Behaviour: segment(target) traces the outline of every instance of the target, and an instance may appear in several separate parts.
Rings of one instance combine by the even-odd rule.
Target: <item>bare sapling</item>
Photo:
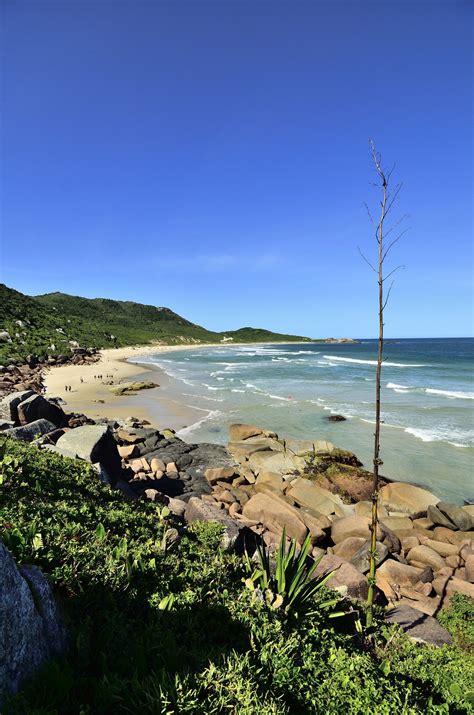
[[[386,259],[392,248],[406,232],[407,228],[400,230],[400,226],[407,216],[403,215],[388,228],[386,222],[399,195],[402,187],[401,183],[391,188],[391,178],[394,166],[388,171],[383,168],[381,161],[381,155],[376,151],[374,143],[371,139],[369,143],[372,160],[377,177],[375,185],[381,194],[378,220],[374,218],[368,206],[366,206],[370,221],[375,229],[375,236],[377,244],[377,261],[374,266],[359,249],[363,258],[377,276],[378,290],[378,346],[376,370],[375,405],[375,418],[372,501],[370,532],[370,547],[369,554],[370,566],[368,580],[368,590],[366,620],[366,628],[371,628],[373,621],[373,609],[376,575],[378,510],[379,490],[379,469],[383,463],[380,455],[381,419],[381,382],[384,348],[384,313],[393,284],[393,280],[387,290],[385,286],[387,280],[399,269],[404,266],[397,266],[387,273],[384,269]],[[387,241],[388,237],[395,233],[394,237]]]

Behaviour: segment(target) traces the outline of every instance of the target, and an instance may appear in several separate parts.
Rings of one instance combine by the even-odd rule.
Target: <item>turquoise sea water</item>
[[[291,344],[206,347],[145,357],[135,361],[159,366],[175,379],[173,387],[184,403],[204,409],[202,420],[180,432],[184,439],[199,441],[227,442],[227,426],[234,422],[252,422],[274,430],[286,437],[329,439],[337,445],[355,452],[370,469],[373,436],[376,340],[364,340],[356,344]],[[474,499],[474,386],[473,375],[474,339],[387,340],[382,379],[382,409],[384,424],[382,432],[383,473],[392,478],[425,485],[440,496],[460,501]],[[330,413],[345,415],[347,422],[330,423],[326,418]]]

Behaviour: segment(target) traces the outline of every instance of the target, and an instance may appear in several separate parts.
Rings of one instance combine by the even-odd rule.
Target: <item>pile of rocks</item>
[[[207,470],[205,476],[212,488],[212,493],[200,498],[216,510],[224,510],[237,524],[254,532],[271,548],[279,542],[284,527],[288,537],[295,538],[300,545],[309,533],[315,558],[322,557],[316,574],[338,569],[327,584],[352,597],[366,599],[368,586],[366,575],[369,569],[369,550],[371,501],[365,499],[357,501],[344,491],[344,500],[338,492],[337,483],[328,481],[324,475],[306,478],[309,463],[327,458],[332,453],[336,464],[340,454],[347,464],[348,453],[337,450],[331,443],[288,440],[279,440],[275,434],[251,425],[233,425],[230,430],[231,441],[227,448],[237,461],[234,467]],[[458,506],[444,502],[425,489],[399,482],[386,483],[380,490],[379,515],[379,530],[377,536],[377,586],[381,597],[389,603],[412,607],[429,615],[436,613],[457,592],[474,597],[474,506]]]
[[[6,366],[0,365],[0,398],[7,395],[13,391],[19,391],[32,390],[37,392],[41,392],[43,387],[42,368],[32,357],[27,364],[18,366],[13,364]]]
[[[94,422],[82,414],[70,413],[66,414],[60,406],[61,399],[48,399],[30,389],[10,393],[0,400],[0,430],[9,436],[28,442],[34,442],[39,445],[47,443],[55,444],[65,431],[81,425]]]
[[[0,416],[6,433],[69,457],[84,459],[95,465],[104,480],[134,499],[142,497],[170,505],[172,511],[189,522],[199,519],[221,522],[224,526],[223,545],[231,549],[243,541],[245,533],[275,549],[283,531],[300,544],[310,535],[313,559],[320,558],[317,575],[336,569],[328,585],[353,598],[366,599],[368,589],[371,474],[362,469],[356,456],[325,441],[282,440],[274,433],[253,425],[231,425],[228,448],[214,444],[187,444],[170,429],[159,430],[133,417],[122,420],[90,420],[86,416],[65,414],[58,403],[29,390],[13,393],[0,401]],[[382,480],[379,503],[379,523],[377,537],[377,589],[382,602],[408,606],[431,616],[449,602],[453,592],[474,597],[474,506],[459,506],[445,502],[426,490],[409,484]]]
[[[43,389],[43,374],[45,367],[50,367],[70,363],[78,365],[96,363],[100,358],[100,353],[94,348],[88,348],[72,347],[71,354],[55,355],[48,355],[43,362],[35,355],[29,355],[24,363],[13,363],[6,366],[0,365],[0,399],[14,391],[19,391],[32,390],[41,393]]]

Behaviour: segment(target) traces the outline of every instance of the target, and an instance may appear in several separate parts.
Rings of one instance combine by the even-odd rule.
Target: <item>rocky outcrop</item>
[[[121,463],[117,448],[117,444],[110,429],[107,425],[85,425],[69,431],[60,437],[56,444],[57,449],[67,455],[85,460],[93,464],[99,464],[105,480],[114,486],[121,475]]]
[[[65,631],[50,586],[38,567],[18,567],[6,547],[0,541],[0,704],[6,695],[16,692],[24,679],[33,674],[43,663],[61,652],[65,645]]]
[[[213,444],[187,444],[168,429],[158,430],[132,417],[122,421],[101,420],[101,424],[93,424],[83,415],[67,415],[67,427],[58,430],[52,422],[41,420],[8,431],[29,440],[38,428],[47,435],[36,443],[70,457],[78,457],[99,465],[106,480],[133,499],[142,497],[169,508],[186,521],[217,521],[224,525],[223,545],[228,549],[242,543],[242,533],[248,533],[274,550],[284,532],[301,545],[309,534],[313,557],[325,556],[324,565],[337,564],[331,583],[352,597],[363,598],[366,591],[369,556],[372,474],[362,469],[356,456],[324,440],[284,440],[274,433],[254,425],[234,424],[230,430],[231,441],[227,448]],[[377,589],[391,605],[408,606],[430,616],[449,602],[453,593],[473,594],[474,566],[473,509],[444,502],[427,490],[409,484],[381,481],[377,538]],[[37,396],[28,395],[8,405],[8,415],[30,414],[21,404],[43,405]]]
[[[420,611],[409,606],[403,605],[392,609],[388,612],[385,618],[386,622],[390,624],[397,624],[407,635],[411,640],[415,642],[433,645],[440,647],[444,645],[448,645],[452,643],[452,637],[448,631],[434,618],[428,615],[420,613]]]
[[[314,574],[314,578],[323,576],[330,572],[335,571],[326,583],[328,587],[338,591],[341,595],[360,600],[366,600],[368,591],[368,584],[367,580],[362,573],[355,568],[352,564],[335,555],[324,555],[316,569]]]
[[[275,433],[254,425],[242,424],[232,424],[229,429],[230,442],[245,440],[251,437],[259,436],[270,437],[276,437]]]
[[[25,425],[39,419],[45,419],[50,421],[57,427],[62,427],[67,425],[67,418],[63,410],[57,405],[38,394],[34,394],[20,401],[18,405],[18,418],[21,425]]]
[[[28,442],[32,442],[49,433],[50,433],[57,429],[55,424],[45,419],[40,419],[26,425],[8,429],[3,432],[5,434],[16,439]]]
[[[4,397],[0,402],[0,417],[15,423],[19,422],[18,407],[21,402],[36,394],[31,390],[22,390],[24,391],[14,392]]]
[[[303,521],[299,519],[297,510],[292,507],[282,498],[276,494],[266,493],[257,493],[249,499],[243,507],[242,512],[243,516],[247,519],[260,523],[271,530],[280,532],[284,529],[289,537],[295,539],[299,543],[303,543],[308,531]]]
[[[400,482],[393,482],[381,488],[379,498],[380,504],[395,512],[402,512],[414,517],[426,514],[428,507],[432,505],[436,505],[440,499],[427,490],[408,484]]]

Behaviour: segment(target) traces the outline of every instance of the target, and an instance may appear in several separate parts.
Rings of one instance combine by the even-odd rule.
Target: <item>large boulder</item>
[[[364,537],[349,536],[341,541],[332,548],[332,552],[344,560],[350,561],[351,559],[367,541]]]
[[[0,705],[5,696],[16,692],[24,679],[31,675],[45,662],[61,652],[65,644],[65,633],[51,589],[45,577],[37,567],[18,567],[6,547],[0,541]]]
[[[21,401],[18,406],[18,417],[21,425],[28,424],[39,419],[46,419],[53,423],[58,427],[64,427],[67,423],[67,418],[63,410],[57,405],[47,400],[39,394],[34,394],[29,397]]]
[[[121,475],[121,460],[117,450],[117,444],[110,429],[107,425],[85,425],[69,431],[60,437],[56,444],[57,450],[65,450],[66,453],[94,464],[99,463],[103,475],[106,481],[114,486]]]
[[[234,467],[219,467],[217,468],[212,468],[206,469],[205,473],[205,477],[207,481],[211,484],[215,484],[219,481],[231,481],[234,476],[236,472]]]
[[[422,569],[403,564],[393,559],[386,559],[379,567],[376,572],[376,584],[384,593],[386,597],[390,599],[397,595],[401,587],[407,587],[411,588],[420,581],[423,571]]]
[[[431,520],[433,524],[449,529],[453,530],[453,531],[457,529],[456,525],[453,523],[449,517],[434,505],[429,505],[427,511],[427,517]]]
[[[368,583],[366,577],[350,563],[335,555],[326,554],[321,560],[314,573],[314,578],[321,577],[334,570],[334,572],[330,579],[326,582],[326,586],[341,593],[341,595],[360,600],[365,601],[368,593]]]
[[[32,442],[42,436],[56,430],[56,425],[45,419],[39,419],[27,425],[17,427],[3,431],[5,434],[19,440],[27,442]]]
[[[440,647],[444,645],[452,643],[452,637],[448,631],[433,617],[422,613],[418,610],[409,606],[403,605],[394,608],[387,613],[385,617],[385,621],[390,624],[397,624],[408,636],[413,641]]]
[[[296,472],[300,472],[306,467],[306,460],[289,452],[260,451],[250,455],[248,465],[256,474],[262,471],[273,472],[281,475],[285,475]]]
[[[302,543],[307,535],[308,529],[300,518],[297,510],[277,495],[269,492],[254,494],[244,506],[242,512],[244,517],[261,523],[268,528],[281,531],[285,529],[287,534],[290,538],[294,538],[297,542]]]
[[[444,605],[448,605],[450,598],[456,593],[460,593],[474,600],[474,585],[463,579],[454,576],[442,575],[434,579],[432,583],[433,587],[437,594],[443,598]]]
[[[305,440],[287,439],[285,443],[286,448],[292,451],[296,454],[302,455],[305,454],[312,453],[316,455],[321,454],[328,454],[332,452],[336,449],[333,443],[325,440]]]
[[[291,483],[291,488],[287,491],[287,495],[302,507],[306,508],[317,514],[322,514],[327,516],[334,514],[341,516],[345,516],[345,506],[339,496],[330,492],[330,491],[322,488],[310,480],[303,478],[299,478]]]
[[[11,420],[16,424],[18,421],[18,406],[22,401],[27,399],[35,394],[32,390],[23,390],[25,391],[15,392],[4,397],[0,402],[0,417],[7,420]]]
[[[257,436],[272,437],[277,437],[275,433],[257,426],[249,424],[236,423],[231,425],[229,428],[229,441],[234,442],[248,439],[248,438]]]
[[[387,507],[389,511],[402,512],[412,516],[425,514],[429,506],[437,504],[440,501],[438,497],[425,489],[401,482],[394,482],[388,484],[381,489],[379,493],[379,500],[380,504]]]
[[[406,557],[406,558],[409,563],[415,562],[419,564],[423,564],[431,567],[435,572],[444,567],[446,565],[443,557],[433,549],[425,545],[420,545],[410,549]]]
[[[350,560],[353,566],[359,571],[364,574],[370,571],[370,542],[367,540],[353,555]],[[376,566],[378,567],[387,557],[389,553],[389,550],[386,545],[378,541],[376,543]]]
[[[335,544],[336,544],[350,537],[360,537],[366,539],[370,539],[370,526],[371,520],[367,517],[357,516],[353,515],[336,519],[332,522],[331,533],[331,537]],[[377,533],[377,537],[380,541],[383,537],[383,533],[378,525]]]
[[[184,518],[187,523],[192,523],[196,521],[217,522],[223,526],[223,532],[221,541],[221,545],[225,550],[230,551],[238,550],[243,546],[242,535],[242,528],[222,510],[210,503],[202,500],[196,497],[192,497],[188,502],[184,514]]]
[[[462,531],[468,531],[473,528],[474,521],[464,508],[449,503],[441,500],[436,506],[439,511],[443,514],[454,524],[456,528]]]

